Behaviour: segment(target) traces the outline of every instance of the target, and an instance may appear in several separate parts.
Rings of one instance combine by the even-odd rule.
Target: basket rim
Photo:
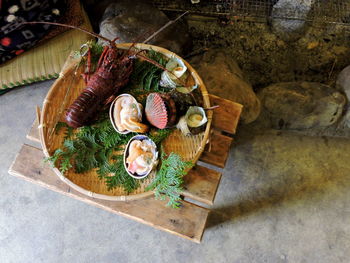
[[[117,47],[123,49],[129,49],[132,45],[137,49],[154,50],[170,58],[172,57],[176,57],[182,60],[196,81],[203,97],[203,102],[206,108],[210,108],[209,94],[203,81],[197,72],[186,60],[174,53],[164,48],[153,45],[140,43],[123,43],[121,44],[116,44]],[[50,104],[50,102],[53,96],[53,91],[59,86],[65,75],[70,73],[75,69],[77,64],[75,62],[67,68],[62,70],[58,78],[53,84],[45,97],[40,115],[39,126],[39,132],[40,140],[45,157],[50,157],[48,149],[48,141],[45,135],[47,135],[47,127],[45,124],[46,116],[46,112]],[[76,191],[93,198],[111,201],[130,201],[142,199],[153,195],[154,191],[147,191],[142,193],[125,195],[109,195],[93,192],[83,188],[70,180],[61,173],[58,168],[54,167],[53,170],[58,177]],[[192,161],[196,164],[205,147],[209,138],[212,120],[213,112],[212,110],[207,110],[207,118],[208,120],[202,141],[196,154]]]

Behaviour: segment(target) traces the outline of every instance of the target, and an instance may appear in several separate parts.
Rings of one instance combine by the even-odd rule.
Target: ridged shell
[[[160,129],[162,129],[166,128],[168,124],[169,114],[167,109],[165,100],[162,97],[159,93],[152,93],[147,96],[145,111],[147,120],[154,126]]]

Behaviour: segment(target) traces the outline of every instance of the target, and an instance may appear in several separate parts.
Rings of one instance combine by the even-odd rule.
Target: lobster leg
[[[103,51],[99,59],[96,70],[98,70],[100,67],[102,63],[103,62],[106,55],[109,49],[109,47],[107,46],[105,46]]]

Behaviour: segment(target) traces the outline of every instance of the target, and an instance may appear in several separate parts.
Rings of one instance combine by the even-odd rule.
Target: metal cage
[[[338,24],[350,26],[350,0],[292,0],[302,4],[302,1],[312,3],[310,9],[306,14],[295,9],[295,3],[288,7],[284,8],[283,12],[273,12],[279,1],[288,2],[285,0],[199,0],[153,0],[153,4],[162,11],[189,11],[192,13],[213,16],[227,16],[241,18],[262,18],[266,19],[271,18],[296,20],[311,21]]]

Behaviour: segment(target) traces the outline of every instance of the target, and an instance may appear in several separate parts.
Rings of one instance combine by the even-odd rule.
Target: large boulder
[[[210,50],[203,55],[195,57],[190,61],[203,80],[210,94],[213,94],[232,101],[237,102],[243,105],[243,111],[241,116],[243,123],[249,123],[254,121],[260,114],[260,102],[253,90],[251,85],[245,78],[241,70],[235,61],[227,54],[222,50]]]
[[[285,41],[293,41],[299,38],[304,34],[306,26],[305,21],[312,7],[312,5],[315,0],[278,0],[273,6],[271,15],[272,19],[272,27],[274,32]]]
[[[347,66],[346,68],[342,70],[340,74],[338,75],[337,82],[337,86],[346,94],[348,99],[350,99],[350,66]]]
[[[151,5],[142,1],[129,1],[121,0],[108,6],[105,11],[100,24],[100,34],[109,39],[120,38],[115,42],[120,43],[125,43],[142,42],[170,21],[165,14]],[[191,46],[191,41],[187,25],[182,21],[178,21],[171,25],[147,43],[163,47],[178,54],[188,53],[188,50]]]
[[[342,70],[337,79],[337,85],[339,89],[343,91],[346,95],[348,102],[350,101],[350,66],[347,66],[346,68]],[[348,103],[347,107],[347,111],[344,117],[343,121],[344,125],[348,128],[350,128],[350,104]]]
[[[271,127],[279,129],[299,129],[299,130],[312,128],[325,127],[329,126],[338,121],[341,116],[346,102],[346,98],[342,94],[331,87],[323,84],[312,82],[288,82],[286,83],[279,83],[271,85],[261,90],[258,94],[263,107],[264,113],[271,122]]]

